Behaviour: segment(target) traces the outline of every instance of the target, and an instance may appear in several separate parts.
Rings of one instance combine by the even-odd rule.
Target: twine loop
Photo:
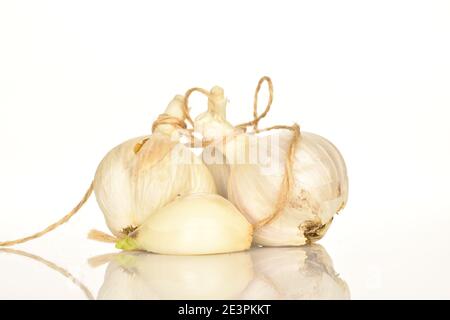
[[[273,83],[270,77],[264,75],[258,82],[255,92],[254,96],[253,109],[253,120],[238,125],[235,127],[240,127],[245,128],[253,125],[253,130],[256,131],[258,130],[258,125],[260,120],[264,118],[269,112],[273,102]],[[269,98],[266,107],[262,113],[258,116],[258,101],[259,93],[264,82],[267,82],[269,94]]]

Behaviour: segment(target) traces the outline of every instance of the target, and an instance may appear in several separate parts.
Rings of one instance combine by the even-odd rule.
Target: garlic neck
[[[165,110],[164,114],[177,119],[181,122],[185,121],[186,117],[184,110],[184,96],[180,95],[176,95],[168,105]],[[176,132],[177,126],[170,124],[160,124],[155,127],[154,132],[161,133],[167,135],[171,135]]]
[[[226,111],[227,99],[224,95],[224,91],[221,87],[217,86],[214,86],[210,91],[210,95],[208,98],[208,112],[212,113],[212,114],[216,115],[217,118],[222,118],[220,119],[226,120]]]
[[[215,86],[210,91],[208,98],[208,110],[197,117],[194,122],[195,131],[201,133],[204,139],[211,140],[217,139],[229,134],[233,131],[234,127],[226,120],[226,113],[227,99],[224,94],[224,91],[221,87]]]

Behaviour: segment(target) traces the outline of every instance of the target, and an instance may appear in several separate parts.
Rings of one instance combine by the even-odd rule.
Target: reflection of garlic
[[[142,222],[156,210],[170,202],[180,195],[201,192],[213,193],[216,189],[210,173],[197,157],[187,148],[178,142],[178,136],[175,126],[168,124],[162,124],[156,127],[152,136],[132,139],[112,149],[105,157],[100,164],[95,175],[94,186],[95,194],[99,205],[104,214],[107,225],[115,236],[122,237],[142,224]],[[183,109],[184,97],[176,96],[168,106],[165,113],[182,121],[184,117]]]
[[[255,273],[255,278],[240,297],[242,299],[281,299],[285,300],[292,299],[350,299],[350,294],[349,289],[346,283],[338,277],[333,268],[331,259],[326,252],[324,248],[319,245],[315,244],[314,245],[306,246],[299,248],[257,248],[251,252]]]
[[[122,253],[112,259],[106,271],[104,282],[98,294],[98,299],[222,299],[233,299],[243,292],[253,277],[252,261],[249,253],[239,253],[203,256],[169,256],[144,253]]]
[[[333,215],[344,207],[348,197],[348,183],[345,163],[338,150],[329,141],[315,134],[303,132],[295,148],[293,160],[293,185],[287,195],[287,201],[279,209],[279,200],[283,178],[285,174],[285,166],[292,135],[291,131],[283,130],[271,131],[267,134],[259,134],[251,135],[234,130],[234,136],[229,138],[224,145],[219,138],[229,135],[232,131],[225,117],[225,101],[222,91],[215,89],[216,95],[211,92],[210,99],[217,108],[209,108],[207,112],[195,120],[196,128],[207,140],[218,140],[203,151],[203,159],[213,175],[219,193],[230,200],[256,227],[254,239],[255,243],[268,246],[299,245],[322,238],[333,218]],[[224,154],[228,164],[220,164]],[[256,151],[257,156],[250,158],[249,154]],[[259,158],[262,153],[264,157],[264,162]]]
[[[116,246],[121,249],[128,250],[138,249],[156,253],[186,255],[209,254],[232,252],[246,250],[251,246],[253,228],[239,211],[226,199],[216,194],[192,194],[178,198],[155,212],[135,231],[125,238],[119,241]]]
[[[349,289],[346,283],[338,277],[333,268],[332,261],[323,247],[315,244],[298,248],[256,248],[248,252],[200,256],[175,256],[159,255],[141,252],[124,252],[108,258],[110,262],[106,271],[103,284],[98,295],[98,299],[179,299],[183,300],[198,299],[350,299]]]

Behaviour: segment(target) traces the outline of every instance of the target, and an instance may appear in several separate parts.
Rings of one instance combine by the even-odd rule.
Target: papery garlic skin
[[[105,276],[104,282],[98,294],[98,299],[104,300],[117,299],[160,299],[181,300],[236,299],[242,293],[253,278],[252,260],[250,254],[246,252],[216,255],[198,256],[177,256],[159,255],[141,252],[122,253],[115,257],[109,264]]]
[[[322,246],[313,243],[313,245],[305,246],[298,248],[257,248],[251,251],[255,277],[240,297],[238,299],[267,300],[276,300],[280,299],[285,300],[316,300],[321,299],[328,300],[332,299],[345,300],[350,299],[350,291],[348,285],[338,275],[334,270],[332,260]]]
[[[212,176],[216,186],[218,194],[228,199],[228,182],[230,174],[230,167],[227,163],[227,159],[220,149],[213,146],[209,146],[203,149],[202,156],[203,161],[210,172]]]
[[[216,194],[191,194],[178,198],[155,212],[133,233],[128,237],[119,241],[116,246],[121,249],[130,250],[143,250],[156,253],[180,255],[198,255],[234,252],[246,250],[251,246],[253,230],[252,226],[230,201]]]
[[[283,130],[272,132],[267,136],[260,136],[256,138],[245,135],[236,138],[225,146],[227,157],[233,160],[233,156],[252,148],[254,144],[260,145],[268,145],[263,140],[271,139],[270,149],[267,155],[269,165],[251,162],[230,164],[230,175],[227,182],[228,198],[253,224],[257,225],[263,222],[255,231],[254,240],[257,244],[268,246],[301,245],[320,239],[324,234],[334,215],[345,206],[348,195],[348,180],[344,161],[338,150],[327,140],[317,135],[305,132],[301,132],[301,138],[296,147],[293,165],[293,177],[294,183],[287,202],[282,210],[278,213],[276,206],[282,181],[284,176],[286,159],[292,136],[291,132]]]
[[[201,192],[212,193],[216,191],[215,184],[209,171],[199,158],[192,153],[188,148],[178,142],[178,136],[174,126],[163,124],[156,128],[154,133],[150,136],[131,139],[112,149],[102,160],[97,169],[94,181],[94,190],[97,201],[104,215],[108,227],[115,236],[122,237],[141,225],[154,211],[172,201],[178,196]],[[182,105],[184,100],[182,96],[176,96],[166,109],[166,114],[183,119]],[[134,147],[145,139],[148,139],[136,154]]]

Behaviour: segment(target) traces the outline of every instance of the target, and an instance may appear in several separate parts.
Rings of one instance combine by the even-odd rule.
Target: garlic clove
[[[180,255],[195,255],[225,253],[246,250],[251,246],[253,229],[243,215],[226,199],[216,194],[201,194],[197,193],[180,197],[155,212],[133,233],[118,242],[116,246],[120,249],[129,250],[143,250],[156,253]]]

